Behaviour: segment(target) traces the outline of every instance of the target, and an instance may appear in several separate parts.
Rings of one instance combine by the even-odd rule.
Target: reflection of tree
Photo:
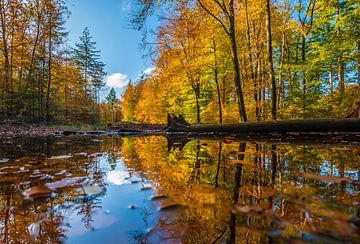
[[[241,163],[237,163],[236,165],[235,163],[235,171],[234,184],[232,202],[233,205],[236,205],[238,201],[239,197],[239,192],[241,184],[242,178],[243,165]],[[235,243],[236,239],[236,214],[232,213],[231,213],[230,217],[229,226],[230,232],[230,236],[227,242],[228,243]],[[245,157],[246,143],[240,143],[239,148],[238,160],[243,161]]]
[[[200,183],[200,174],[201,176],[200,168],[201,164],[199,159],[200,149],[200,141],[197,141],[196,150],[196,156],[193,169],[191,173],[190,177],[187,184],[189,185],[195,183]]]
[[[218,160],[216,173],[215,180],[215,188],[219,187],[218,186],[218,182],[220,169],[221,160],[222,150],[222,142],[219,142],[219,147]]]
[[[94,210],[97,208],[101,208],[101,200],[98,199],[98,197],[84,197],[81,204],[80,210],[77,214],[82,216],[81,220],[83,223],[85,228],[90,229],[92,229],[92,224],[94,221],[92,215],[94,214]]]
[[[115,155],[114,151],[109,151],[107,154],[107,159],[109,166],[110,164],[111,170],[115,170],[116,166],[116,159],[117,159]]]

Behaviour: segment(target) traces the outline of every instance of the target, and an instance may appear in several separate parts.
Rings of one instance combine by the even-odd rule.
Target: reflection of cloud
[[[154,67],[150,67],[146,69],[143,71],[144,76],[145,75],[149,75],[156,69]]]
[[[92,228],[89,229],[84,226],[82,220],[83,216],[78,214],[75,210],[72,212],[68,213],[67,218],[71,221],[70,224],[71,227],[69,227],[65,230],[67,230],[66,235],[69,237],[75,237],[84,235],[84,234],[89,232],[93,229],[102,229],[107,228],[114,224],[114,223],[118,222],[118,218],[112,215],[107,214],[103,211],[93,211],[93,219]]]
[[[120,185],[132,183],[126,179],[130,178],[129,177],[129,173],[124,171],[109,171],[107,174],[107,178],[108,182],[109,182],[115,185]]]
[[[125,74],[119,73],[115,73],[108,76],[106,78],[106,86],[114,88],[122,88],[126,86],[129,82],[128,76]]]

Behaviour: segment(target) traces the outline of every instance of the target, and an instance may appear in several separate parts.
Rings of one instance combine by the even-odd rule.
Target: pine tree
[[[81,69],[83,78],[82,79],[85,98],[89,95],[93,98],[97,100],[99,91],[102,86],[104,86],[103,79],[106,74],[104,70],[105,65],[100,59],[99,50],[96,49],[96,42],[92,41],[92,36],[91,36],[88,28],[86,27],[83,32],[83,34],[80,38],[80,42],[75,44],[77,46],[74,50],[74,58],[76,63],[79,67]]]
[[[110,105],[112,114],[112,123],[114,123],[114,105],[116,98],[116,93],[114,89],[115,88],[112,88],[109,93],[107,97],[106,98],[108,105]]]

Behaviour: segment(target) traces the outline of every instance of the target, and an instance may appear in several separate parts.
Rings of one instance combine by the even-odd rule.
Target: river
[[[190,138],[170,144],[163,136],[125,137],[110,135],[97,136],[65,136],[38,138],[5,139],[0,144],[0,243],[227,243],[250,243],[302,241],[328,243],[358,242],[360,238],[360,143],[321,144],[271,144],[264,142],[249,141],[237,142],[232,137],[219,140],[195,140]]]

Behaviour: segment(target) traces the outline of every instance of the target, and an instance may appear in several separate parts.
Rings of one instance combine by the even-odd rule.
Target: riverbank
[[[42,125],[0,125],[0,138],[17,137],[23,137],[44,136],[48,136],[58,134],[65,130],[63,129],[54,127],[50,127]]]
[[[77,125],[73,126],[63,125],[50,125],[38,124],[22,125],[6,124],[0,125],[0,138],[27,137],[36,137],[56,135],[85,134],[98,134],[110,132],[131,133],[137,133],[153,131],[158,131],[166,129],[164,125],[138,124],[126,123],[122,123],[117,125],[104,127],[99,127],[88,125]]]

